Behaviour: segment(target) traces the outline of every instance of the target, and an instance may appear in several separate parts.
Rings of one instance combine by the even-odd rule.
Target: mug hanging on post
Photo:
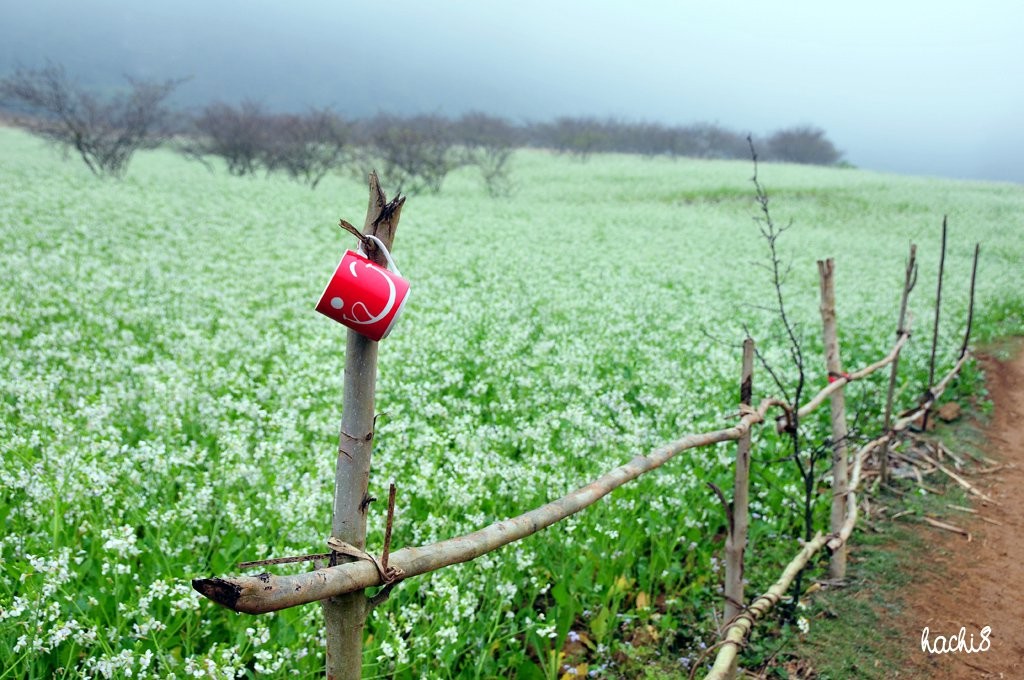
[[[407,300],[410,287],[409,282],[402,277],[388,250],[381,240],[372,235],[365,237],[374,241],[384,254],[391,271],[379,266],[366,257],[361,246],[358,252],[347,250],[316,306],[316,311],[375,341],[379,341],[389,334],[402,311]]]

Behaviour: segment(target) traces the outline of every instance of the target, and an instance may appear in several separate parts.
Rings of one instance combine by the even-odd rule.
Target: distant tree
[[[191,135],[177,147],[180,151],[193,158],[203,161],[208,157],[219,157],[225,161],[229,173],[239,176],[255,173],[270,154],[269,117],[261,103],[248,100],[236,107],[220,102],[210,104],[194,119]]]
[[[748,147],[744,136],[715,124],[709,123],[697,123],[678,129],[675,138],[675,148],[678,155],[691,157],[719,159],[736,159],[746,157],[748,153]]]
[[[472,112],[464,115],[451,126],[455,139],[463,146],[466,164],[474,165],[479,169],[484,180],[487,191],[492,196],[502,196],[511,193],[512,185],[509,175],[509,162],[515,148],[521,141],[521,136],[516,128],[503,119],[478,112]]]
[[[586,161],[592,153],[612,150],[608,131],[602,122],[593,118],[561,117],[550,123],[544,123],[534,126],[533,135],[542,145],[560,152],[569,154],[582,161]]]
[[[674,128],[655,123],[643,123],[632,126],[631,138],[631,152],[649,156],[674,154],[678,131]]]
[[[584,161],[593,153],[604,152],[634,153],[649,156],[661,155],[733,159],[747,157],[747,148],[744,136],[715,124],[702,123],[685,126],[668,126],[658,123],[635,123],[612,119],[603,119],[562,117],[550,122],[532,124],[525,130],[530,144],[571,154]]]
[[[767,140],[767,157],[771,160],[796,163],[822,165],[834,165],[840,162],[842,155],[828,139],[824,130],[810,126],[796,126],[774,132]]]
[[[0,101],[14,110],[16,124],[31,133],[53,142],[67,152],[76,151],[91,171],[98,176],[123,177],[136,150],[156,147],[166,136],[169,113],[164,106],[165,101],[182,80],[155,81],[128,79],[129,89],[104,98],[84,89],[69,79],[62,65],[49,63],[41,69],[18,68],[11,76],[0,81]]]
[[[401,118],[385,114],[380,114],[361,125],[359,136],[374,163],[380,162],[383,180],[394,186],[400,191],[410,194],[425,192],[438,193],[447,174],[466,160],[459,157],[454,147],[455,143],[449,122],[440,116],[420,115],[408,118]]]
[[[314,189],[327,174],[344,163],[349,143],[349,128],[338,115],[327,109],[314,109],[303,115],[281,115],[268,118],[264,135],[267,141],[262,157],[262,162],[268,170],[282,170],[294,179],[305,183]]]

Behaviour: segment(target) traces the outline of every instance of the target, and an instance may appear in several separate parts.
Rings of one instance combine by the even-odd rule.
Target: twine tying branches
[[[391,483],[389,491],[388,510],[384,543],[381,559],[376,557],[334,536],[327,539],[327,544],[331,551],[331,566],[336,566],[336,555],[344,555],[357,559],[369,561],[375,566],[385,587],[392,586],[403,578],[405,573],[400,567],[388,565],[396,492],[396,485]]]
[[[379,573],[384,589],[378,595],[371,599],[371,604],[379,604],[373,601],[383,594],[383,599],[387,599],[387,592],[405,576],[405,572],[399,567],[388,564],[389,559],[396,494],[396,484],[390,483],[385,535],[381,559],[376,557],[336,537],[327,538],[327,544],[332,552],[321,554],[310,554],[292,557],[285,557],[239,563],[238,568],[243,569],[272,565],[330,559],[330,567],[337,564],[337,556],[342,555],[371,562]]]
[[[332,562],[336,562],[337,555],[343,555],[357,559],[361,559],[369,561],[375,566],[383,581],[388,582],[388,575],[381,563],[380,559],[342,540],[332,536],[327,539],[327,544],[332,552]]]

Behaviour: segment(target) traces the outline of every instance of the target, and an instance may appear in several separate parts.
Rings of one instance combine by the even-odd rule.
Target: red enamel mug
[[[368,236],[384,253],[390,269],[386,269],[369,260],[363,252],[347,250],[324,291],[315,309],[320,313],[375,341],[381,340],[391,332],[408,298],[410,283],[402,277],[385,245],[376,236]]]

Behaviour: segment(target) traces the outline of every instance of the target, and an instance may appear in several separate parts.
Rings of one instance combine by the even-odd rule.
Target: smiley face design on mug
[[[316,311],[374,340],[379,340],[387,336],[401,312],[408,297],[409,284],[399,273],[387,252],[388,263],[395,271],[384,269],[361,254],[350,250],[345,254],[317,304]]]

